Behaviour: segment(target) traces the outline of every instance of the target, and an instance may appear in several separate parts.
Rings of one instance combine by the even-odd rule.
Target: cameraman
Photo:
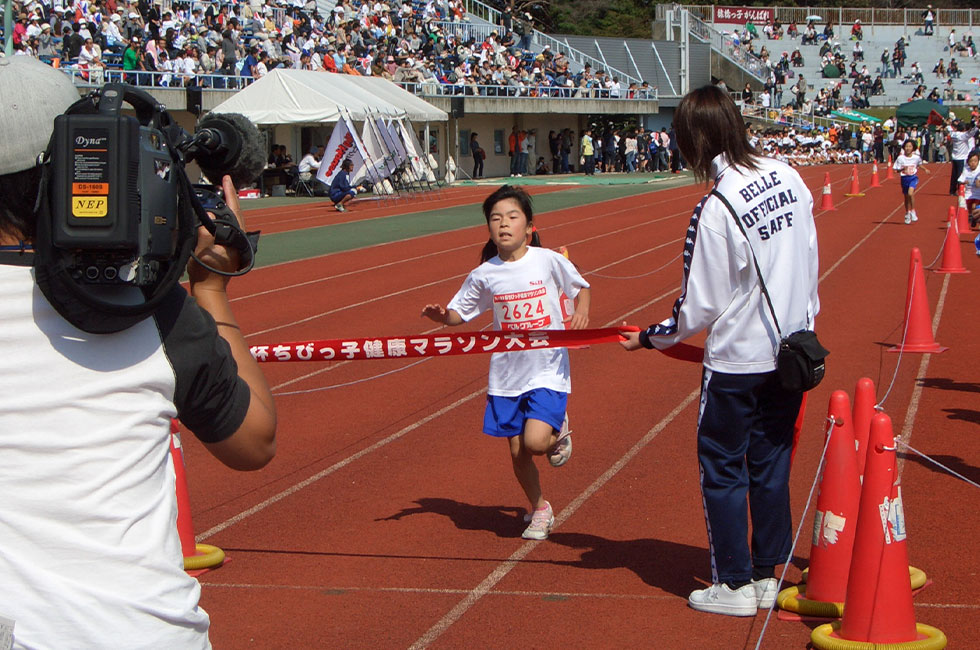
[[[42,179],[38,158],[47,146],[55,118],[79,97],[67,76],[26,56],[0,59],[0,96],[19,96],[21,101],[0,105],[0,128],[5,140],[0,157],[0,388],[0,582],[7,597],[0,599],[0,616],[14,620],[14,648],[208,648],[209,616],[199,607],[200,585],[184,572],[176,522],[175,474],[169,450],[170,418],[179,417],[223,464],[238,470],[258,470],[275,455],[276,411],[270,391],[237,326],[226,293],[227,277],[216,275],[193,262],[188,265],[191,298],[177,285],[153,315],[116,334],[86,334],[61,318],[34,282],[32,241],[38,231],[34,207]],[[219,246],[201,227],[195,253],[213,268],[237,270],[237,253]],[[228,176],[223,179],[226,200],[237,213],[237,196]]]

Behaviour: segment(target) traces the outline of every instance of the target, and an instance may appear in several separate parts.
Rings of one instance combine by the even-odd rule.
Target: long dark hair
[[[518,186],[504,185],[496,190],[484,200],[482,207],[488,226],[493,208],[500,200],[513,199],[517,201],[526,217],[528,224],[532,226],[531,246],[541,246],[540,238],[537,232],[533,227],[533,208],[531,199],[527,192]],[[491,237],[481,250],[481,264],[498,255],[497,248]]]
[[[712,160],[719,154],[724,154],[730,164],[754,170],[758,168],[755,153],[748,141],[743,120],[738,109],[727,92],[714,85],[708,85],[690,92],[682,100],[676,110],[673,121],[679,150],[699,181],[706,181],[710,178]]]
[[[41,179],[41,167],[35,166],[29,169],[0,176],[0,234],[21,239],[32,240],[36,234],[36,220],[34,216],[34,205],[36,200]]]

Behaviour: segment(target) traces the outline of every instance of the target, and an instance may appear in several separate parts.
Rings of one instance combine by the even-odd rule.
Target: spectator
[[[484,168],[485,152],[477,140],[478,132],[472,132],[470,138],[469,144],[470,150],[474,163],[472,175],[474,179],[482,178],[484,173]]]
[[[850,36],[851,40],[861,41],[863,38],[863,33],[860,19],[856,19],[851,29],[851,34]]]
[[[586,176],[592,176],[595,172],[595,149],[592,137],[592,129],[586,128],[582,136],[580,144],[581,158],[581,162],[584,167],[584,172]]]
[[[928,4],[926,10],[922,12],[923,24],[923,35],[932,35],[934,32],[934,25],[935,15],[931,4]]]
[[[741,100],[746,104],[753,104],[753,92],[750,83],[747,82],[741,94]]]
[[[941,58],[933,69],[933,73],[939,78],[945,78],[947,71],[944,63],[944,59]]]
[[[962,73],[955,58],[951,58],[948,69],[947,70],[947,74],[950,79],[959,79]]]

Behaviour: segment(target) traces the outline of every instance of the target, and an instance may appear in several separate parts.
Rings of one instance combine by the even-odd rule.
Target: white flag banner
[[[350,175],[352,184],[354,179],[365,169],[365,161],[366,157],[364,146],[345,116],[336,123],[326,146],[324,156],[317,174],[317,179],[329,186],[341,168],[341,164],[345,158],[350,158],[353,163],[353,169]]]
[[[378,131],[376,125],[371,118],[364,121],[362,132],[362,138],[367,152],[373,162],[374,167],[382,178],[386,178],[394,171],[395,167],[385,143]]]
[[[386,125],[387,127],[388,141],[392,144],[394,151],[396,163],[401,166],[407,159],[407,152],[399,134],[398,130],[393,121]]]
[[[411,164],[413,170],[418,178],[425,178],[425,166],[424,162],[420,157],[422,151],[412,129],[407,128],[405,122],[399,121],[399,127],[406,151],[407,157]]]

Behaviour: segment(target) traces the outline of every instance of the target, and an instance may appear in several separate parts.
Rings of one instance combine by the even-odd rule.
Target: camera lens
[[[85,276],[87,280],[93,281],[99,278],[100,273],[99,268],[93,265],[85,268]]]

